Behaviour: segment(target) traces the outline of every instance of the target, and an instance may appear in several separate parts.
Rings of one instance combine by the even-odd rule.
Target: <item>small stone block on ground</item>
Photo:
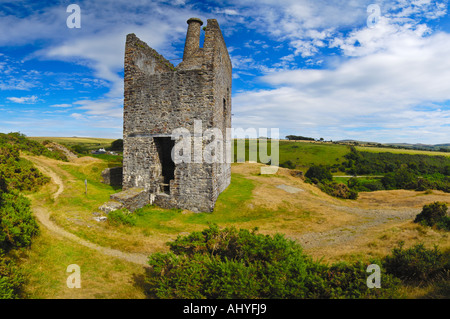
[[[99,209],[100,210],[107,214],[113,211],[123,208],[125,206],[121,203],[116,201],[109,201],[100,206]]]
[[[132,212],[147,205],[149,202],[149,192],[141,188],[131,188],[124,191],[111,195],[110,198],[113,201],[118,202],[130,211]]]

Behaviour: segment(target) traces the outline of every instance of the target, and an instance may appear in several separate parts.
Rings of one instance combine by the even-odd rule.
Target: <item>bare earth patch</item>
[[[323,257],[327,260],[350,254],[360,253],[367,254],[373,251],[373,255],[388,253],[392,247],[396,245],[398,240],[409,238],[416,239],[422,236],[413,221],[415,217],[422,209],[423,205],[438,201],[450,203],[450,194],[435,190],[430,193],[404,190],[383,191],[360,193],[358,200],[345,200],[334,198],[323,193],[314,186],[303,182],[301,178],[293,177],[287,169],[280,168],[276,174],[270,177],[264,176],[258,176],[258,169],[254,166],[247,165],[232,166],[238,172],[258,181],[257,186],[253,192],[255,205],[266,205],[274,208],[284,204],[310,213],[310,219],[298,219],[292,214],[291,227],[281,227],[275,223],[273,228],[261,227],[262,231],[269,233],[279,231],[300,243],[307,252],[319,258]],[[436,240],[449,247],[449,242],[447,237],[430,230],[426,235],[430,240]],[[389,235],[390,241],[384,238],[391,229],[396,229],[397,235]]]

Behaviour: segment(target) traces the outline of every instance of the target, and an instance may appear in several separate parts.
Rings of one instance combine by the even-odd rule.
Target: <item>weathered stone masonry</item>
[[[148,201],[165,208],[181,208],[196,211],[212,211],[218,196],[230,183],[231,168],[229,163],[188,163],[174,164],[170,153],[175,141],[171,140],[172,131],[183,126],[192,134],[191,145],[193,145],[194,129],[194,120],[202,120],[202,131],[211,128],[218,128],[225,134],[227,128],[231,127],[231,99],[232,67],[226,45],[216,19],[208,19],[203,47],[199,46],[202,21],[195,18],[189,19],[183,60],[176,68],[167,60],[133,34],[129,34],[126,39],[124,89],[124,149],[123,190],[134,189],[140,190],[148,196]]]

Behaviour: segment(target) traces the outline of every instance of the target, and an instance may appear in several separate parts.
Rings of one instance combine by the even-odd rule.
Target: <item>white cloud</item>
[[[81,110],[85,110],[85,114],[92,115],[117,118],[122,118],[123,112],[123,107],[122,109],[123,102],[123,98],[103,98],[105,99],[91,100],[83,100],[74,102],[73,104],[77,105],[77,109]]]
[[[38,97],[34,95],[33,96],[25,97],[8,97],[6,98],[12,102],[20,104],[33,104],[37,102],[38,101]]]
[[[268,74],[261,78],[274,89],[238,93],[233,98],[234,125],[291,128],[304,128],[319,135],[341,136],[362,130],[375,138],[391,137],[394,131],[399,138],[415,132],[424,136],[449,137],[449,111],[443,102],[450,99],[448,89],[450,64],[445,58],[450,55],[448,34],[435,32],[427,23],[426,19],[438,19],[447,13],[446,1],[420,0],[352,0],[348,1],[302,0],[231,0],[215,5],[209,3],[208,10],[217,14],[225,35],[244,29],[266,35],[286,50],[279,59],[270,65],[254,56],[244,56],[237,43],[230,49],[235,79],[242,75]],[[82,29],[70,31],[65,24],[67,14],[63,5],[33,11],[27,18],[1,16],[0,29],[9,31],[0,34],[0,45],[20,45],[38,40],[48,43],[45,48],[28,58],[36,58],[68,61],[90,67],[100,82],[84,81],[84,86],[107,87],[110,91],[97,100],[89,97],[71,105],[80,112],[72,113],[72,118],[83,119],[99,125],[116,125],[122,117],[123,87],[122,76],[125,34],[132,32],[168,58],[180,58],[183,51],[174,51],[173,45],[183,43],[186,30],[186,17],[197,16],[204,20],[203,13],[194,9],[190,2],[176,0],[176,8],[168,1],[125,0],[85,1],[79,0],[82,11]],[[19,77],[17,67],[0,61],[0,90],[18,89],[27,90],[39,86],[39,73]],[[331,65],[329,59],[324,63],[319,53],[327,47],[341,51],[345,58],[336,60],[329,69],[292,70],[301,55],[307,65]],[[382,10],[380,22],[373,30],[366,27],[367,5],[378,2]],[[267,43],[258,40],[247,43],[254,50],[268,49]],[[34,103],[32,96],[7,98],[13,103]],[[51,107],[70,108],[71,104],[55,104]],[[426,112],[419,107],[428,106]]]
[[[182,56],[182,52],[173,52],[173,44],[184,40],[187,16],[201,16],[196,12],[191,10],[189,6],[173,6],[162,2],[132,1],[118,0],[97,2],[89,1],[81,1],[80,5],[82,12],[82,29],[60,30],[66,37],[61,39],[57,34],[59,28],[54,28],[53,40],[53,44],[37,52],[32,56],[47,59],[68,61],[92,68],[96,77],[108,83],[110,90],[107,96],[113,98],[123,96],[123,79],[119,74],[123,69],[123,62],[126,34],[134,33],[145,42],[168,58],[177,58]],[[54,16],[60,15],[55,7],[52,11]],[[181,1],[176,3],[181,5],[185,3]],[[64,10],[63,14],[67,15]]]
[[[215,9],[215,13],[218,14],[223,14],[231,16],[237,16],[241,14],[236,10],[234,9],[225,8],[227,9]]]
[[[376,141],[400,141],[408,136],[418,142],[447,142],[450,135],[450,108],[443,103],[450,100],[448,85],[450,78],[450,35],[446,33],[438,33],[428,36],[421,36],[411,30],[385,25],[379,35],[367,29],[353,35],[359,39],[362,45],[354,48],[341,44],[342,48],[355,57],[340,64],[334,69],[317,69],[295,70],[272,73],[261,78],[276,89],[240,93],[235,96],[233,104],[236,117],[232,122],[237,125],[255,125],[255,127],[277,127],[288,130],[315,131],[321,136],[328,134],[331,138],[350,137],[353,131],[355,135],[364,134]],[[378,39],[371,43],[370,38]]]
[[[85,116],[83,114],[79,113],[73,113],[69,115],[71,116],[71,117],[77,120],[84,120],[85,118]]]
[[[232,2],[246,18],[246,27],[261,33],[270,35],[273,40],[287,42],[297,55],[304,57],[314,57],[324,47],[335,47],[337,43],[335,39],[337,38],[341,41],[346,37],[341,30],[363,30],[366,34],[367,19],[371,13],[366,12],[370,4],[377,3],[381,9],[381,17],[390,21],[390,27],[408,28],[420,33],[430,32],[431,30],[419,21],[437,19],[447,14],[447,0],[438,1],[426,0],[361,0],[357,1],[321,0],[263,0],[256,2],[249,0],[236,0]],[[385,32],[395,32],[395,30],[381,30]],[[349,38],[347,42],[353,39]]]
[[[70,104],[53,104],[55,105],[50,105],[50,107],[57,108],[68,108],[73,106]]]
[[[0,57],[1,61],[0,62],[0,90],[29,90],[35,87],[39,86],[39,79],[41,75],[39,71],[33,70],[24,70],[22,62],[8,56],[3,53]]]

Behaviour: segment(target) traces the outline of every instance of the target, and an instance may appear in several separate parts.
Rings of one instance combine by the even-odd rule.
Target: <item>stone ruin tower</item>
[[[126,39],[124,75],[124,115],[123,138],[124,142],[123,165],[123,192],[110,198],[125,202],[126,207],[127,196],[139,198],[139,203],[129,204],[134,208],[153,203],[164,208],[180,208],[200,212],[211,212],[220,193],[230,184],[231,172],[231,165],[225,161],[220,163],[193,162],[175,164],[170,154],[176,142],[170,138],[174,129],[183,128],[189,130],[191,137],[191,145],[194,145],[194,121],[201,121],[203,133],[208,128],[217,128],[221,130],[225,142],[226,128],[231,128],[231,100],[232,64],[218,22],[214,19],[207,19],[203,48],[200,47],[201,19],[192,18],[187,21],[188,26],[184,50],[183,61],[176,67],[133,34],[129,34]]]

